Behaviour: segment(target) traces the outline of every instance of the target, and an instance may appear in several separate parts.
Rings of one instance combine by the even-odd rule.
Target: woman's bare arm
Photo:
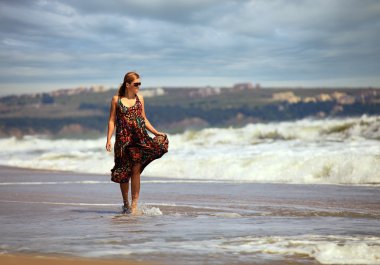
[[[116,94],[112,99],[110,108],[110,112],[108,124],[107,141],[106,146],[106,150],[110,152],[111,150],[111,139],[114,131],[115,125],[116,113],[116,109],[118,96]]]
[[[157,131],[152,125],[147,118],[145,113],[144,100],[142,95],[138,94],[138,96],[142,104],[142,115],[145,121],[145,123],[147,130],[148,130],[156,136],[161,135],[165,135],[164,133],[160,132]]]

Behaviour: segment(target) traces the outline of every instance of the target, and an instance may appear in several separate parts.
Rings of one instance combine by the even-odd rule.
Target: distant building
[[[372,90],[365,90],[360,93],[360,96],[355,97],[358,99],[363,103],[370,102],[374,100],[378,97],[379,93],[377,92],[380,91],[380,90],[370,89]]]
[[[107,90],[104,86],[98,85],[93,85],[95,86],[87,87],[79,87],[75,88],[61,89],[51,92],[50,95],[54,97],[55,96],[73,95],[90,92],[97,93],[103,92]]]
[[[145,97],[153,97],[163,95],[165,94],[165,90],[161,87],[156,87],[158,88],[146,88],[145,90],[145,88],[141,90],[140,91],[139,93],[143,95]]]
[[[338,101],[347,95],[347,94],[343,92],[338,92],[336,91],[332,93],[331,96],[331,97],[337,101]]]
[[[249,83],[239,83],[235,84],[232,88],[233,91],[239,91],[248,90],[252,90],[256,88],[252,85],[252,83],[247,82]]]
[[[199,88],[198,89],[190,91],[189,96],[192,97],[205,97],[219,94],[221,93],[221,89],[218,87],[214,87],[209,86],[205,87]]]
[[[312,97],[304,97],[306,98],[302,99],[302,102],[306,103],[317,102],[316,98]]]
[[[290,92],[285,92],[275,93],[272,95],[272,99],[276,101],[284,101],[290,103],[297,103],[301,101],[301,98],[295,95],[293,92],[289,91]]]
[[[99,92],[103,92],[107,90],[103,87],[105,86],[99,85],[97,86],[91,86],[89,89],[89,91],[97,93]]]
[[[346,95],[345,96],[339,99],[338,102],[339,103],[343,105],[349,105],[355,103],[355,98],[354,96]]]
[[[323,102],[327,101],[331,101],[333,100],[331,96],[329,94],[325,94],[323,93],[316,96],[317,101],[321,101]]]
[[[336,100],[339,104],[345,105],[352,104],[355,102],[355,97],[353,96],[347,95],[346,93],[340,92],[335,92],[331,94],[332,98]],[[364,97],[363,99],[362,97],[362,101],[365,101]]]

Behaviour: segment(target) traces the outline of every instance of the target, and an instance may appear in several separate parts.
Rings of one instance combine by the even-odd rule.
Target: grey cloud
[[[215,22],[217,27],[249,37],[253,40],[253,46],[263,46],[268,48],[266,55],[274,56],[284,54],[291,58],[279,62],[290,62],[289,59],[308,60],[312,63],[319,62],[323,65],[322,59],[326,59],[326,64],[330,64],[334,53],[336,60],[343,60],[335,63],[335,67],[341,67],[345,64],[352,62],[347,53],[340,56],[339,50],[345,50],[352,54],[359,52],[363,42],[366,42],[367,51],[376,57],[379,55],[378,50],[379,37],[358,37],[368,34],[373,36],[375,26],[379,30],[379,23],[374,23],[374,19],[379,15],[380,2],[372,1],[344,1],[319,1],[253,1],[240,6],[238,11],[239,15],[235,14],[226,15],[222,20]],[[356,36],[350,38],[347,44],[347,35]],[[372,67],[377,64],[369,57],[372,62]],[[323,57],[330,53],[330,58]],[[359,70],[353,67],[353,71]]]
[[[336,77],[342,80],[346,77],[379,76],[380,43],[378,18],[380,13],[380,1],[328,0],[313,1],[307,0],[201,1],[174,1],[166,0],[136,1],[77,1],[71,0],[61,1],[0,1],[0,82],[19,82],[23,77],[41,81],[48,80],[94,80],[117,79],[127,69],[140,69],[148,75],[172,78],[205,77],[229,77],[238,79],[275,80],[320,79]]]
[[[175,23],[184,23],[188,22],[192,23],[197,22],[200,18],[197,14],[214,6],[223,5],[223,2],[216,0],[197,0],[187,1],[165,0],[151,0],[147,1],[135,0],[115,0],[110,2],[99,0],[91,1],[91,4],[85,1],[81,1],[69,0],[68,3],[84,14],[103,14],[107,13],[109,14],[134,17],[135,19],[145,18],[157,20],[168,21]],[[241,0],[243,3],[245,0]]]

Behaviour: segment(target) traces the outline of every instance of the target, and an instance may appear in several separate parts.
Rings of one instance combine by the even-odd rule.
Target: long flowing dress
[[[167,136],[162,136],[160,135],[153,138],[150,137],[146,129],[144,117],[142,115],[142,104],[140,101],[138,96],[136,94],[136,101],[134,105],[130,107],[124,106],[119,96],[116,111],[116,130],[114,150],[114,166],[111,170],[111,181],[118,183],[128,183],[130,178],[131,178],[133,165],[141,164],[141,173],[150,162],[163,156],[168,150],[168,146],[169,142]]]

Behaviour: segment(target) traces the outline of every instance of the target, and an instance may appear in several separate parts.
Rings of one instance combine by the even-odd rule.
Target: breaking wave
[[[169,135],[170,145],[168,153],[148,166],[142,176],[156,176],[180,179],[202,180],[226,180],[240,182],[263,182],[335,184],[380,184],[380,116],[363,116],[358,118],[315,120],[306,119],[292,122],[261,123],[251,124],[241,128],[209,128],[197,131],[189,131],[179,134]],[[0,139],[0,164],[4,165],[105,174],[109,174],[113,164],[113,154],[105,151],[105,138],[84,140],[76,139],[52,139],[40,136],[27,136],[19,140],[14,137]]]

